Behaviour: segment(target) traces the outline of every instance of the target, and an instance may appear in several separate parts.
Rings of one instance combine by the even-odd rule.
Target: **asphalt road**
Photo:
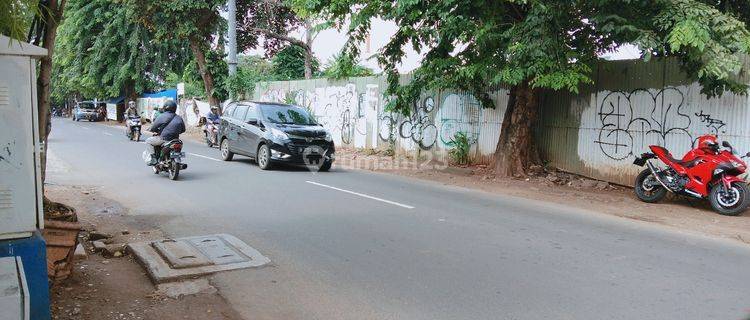
[[[220,162],[218,151],[196,143],[186,143],[188,169],[175,182],[153,174],[140,158],[145,145],[127,141],[120,128],[55,118],[49,144],[51,162],[48,183],[100,186],[106,195],[122,203],[143,223],[155,224],[174,237],[227,232],[245,241],[274,261],[271,267],[224,272],[210,278],[227,300],[248,319],[659,319],[743,319],[750,314],[750,248],[735,243],[688,234],[638,221],[632,221],[566,207],[564,203],[547,203],[450,187],[388,175],[340,169],[315,174],[299,169],[260,170],[250,161],[238,156],[231,162]]]

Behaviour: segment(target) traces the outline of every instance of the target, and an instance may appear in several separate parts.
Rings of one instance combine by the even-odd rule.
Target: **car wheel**
[[[271,169],[272,165],[271,158],[271,153],[270,149],[267,144],[262,144],[258,150],[257,157],[257,161],[259,168],[263,170],[267,170]]]
[[[220,145],[220,149],[222,160],[227,161],[231,161],[233,157],[234,153],[232,153],[229,149],[229,143],[227,138],[226,138],[222,140]]]
[[[320,172],[326,172],[330,170],[332,166],[332,161],[328,160],[326,161],[324,161],[324,162],[319,169]]]

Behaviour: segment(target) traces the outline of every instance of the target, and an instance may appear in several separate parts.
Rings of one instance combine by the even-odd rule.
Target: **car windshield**
[[[272,123],[283,124],[310,125],[318,125],[314,118],[314,117],[309,114],[308,111],[302,108],[294,106],[272,105],[262,105],[261,107],[262,113],[266,120]]]
[[[95,109],[95,105],[93,104],[86,103],[82,103],[78,106],[82,109]]]

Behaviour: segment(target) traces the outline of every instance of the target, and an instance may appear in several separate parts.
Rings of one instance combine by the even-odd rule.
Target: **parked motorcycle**
[[[740,177],[747,169],[747,165],[741,158],[750,157],[750,152],[739,158],[730,143],[726,141],[722,142],[723,150],[719,147],[716,136],[710,135],[705,135],[698,138],[698,146],[690,151],[680,160],[674,158],[668,150],[660,146],[653,145],[649,146],[651,152],[643,154],[635,159],[634,164],[647,167],[637,177],[635,181],[635,192],[638,198],[645,202],[654,203],[660,201],[669,192],[708,200],[714,210],[723,215],[734,216],[741,214],[750,204],[750,190],[747,183]],[[656,167],[650,160],[659,159],[667,168]]]
[[[165,143],[157,151],[158,155],[157,163],[152,167],[154,174],[158,174],[163,171],[167,172],[170,179],[175,181],[179,177],[180,171],[187,169],[187,164],[183,163],[183,159],[186,153],[182,152],[183,143],[180,139],[176,139]],[[144,160],[151,157],[148,152],[144,152]]]
[[[208,147],[218,146],[218,139],[219,123],[213,123],[207,120],[203,127],[204,139]]]
[[[126,135],[129,140],[140,141],[142,124],[141,123],[141,116],[129,116],[126,121]]]

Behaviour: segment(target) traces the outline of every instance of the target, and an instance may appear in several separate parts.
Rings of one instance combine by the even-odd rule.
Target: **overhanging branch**
[[[286,41],[295,45],[297,45],[303,48],[307,51],[312,51],[309,45],[303,41],[295,38],[274,32],[267,29],[259,28],[248,28],[248,30],[260,33],[268,37],[271,37],[279,40]]]

